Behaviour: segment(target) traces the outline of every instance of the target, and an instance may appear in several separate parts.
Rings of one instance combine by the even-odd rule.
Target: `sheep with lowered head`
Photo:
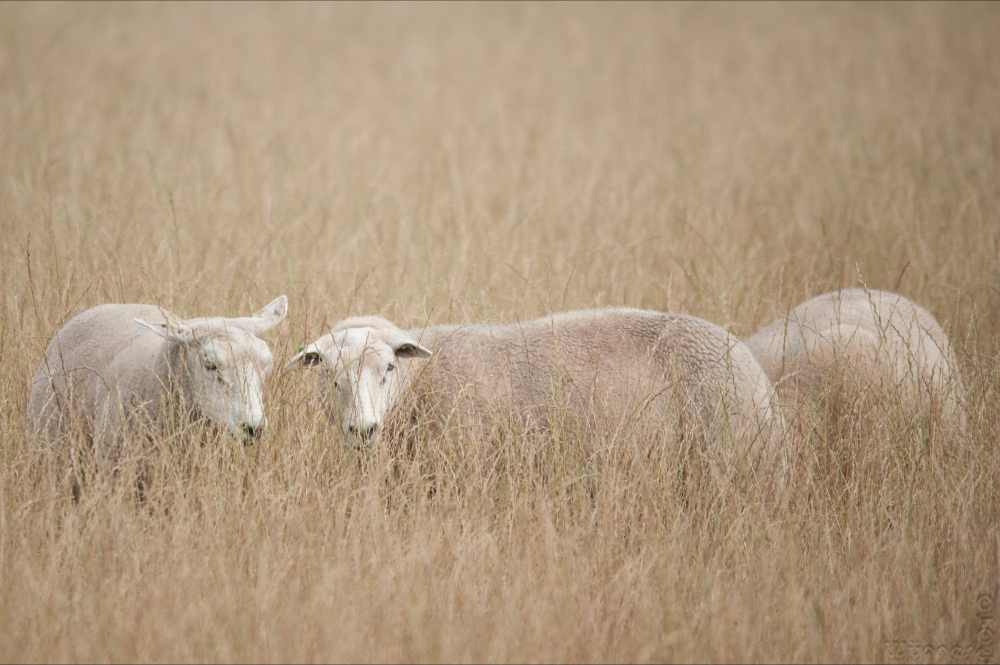
[[[207,317],[183,320],[155,306],[136,304],[110,304],[94,307],[73,318],[50,342],[32,383],[28,407],[29,425],[34,432],[54,440],[76,421],[91,440],[99,443],[98,454],[105,455],[128,426],[157,421],[167,408],[180,408],[182,415],[206,418],[226,427],[244,440],[257,439],[265,425],[262,384],[272,364],[272,355],[267,343],[257,337],[278,325],[287,314],[287,298],[281,295],[255,316],[240,318]]]
[[[942,417],[940,421],[953,429],[964,425],[963,392],[956,358],[947,336],[932,314],[907,298],[891,292],[854,288],[824,294],[802,304],[745,341],[788,406],[796,413],[807,412],[821,402],[835,401],[855,412],[866,396],[895,400],[897,404],[926,413],[933,406]]]
[[[518,414],[527,430],[550,430],[554,414],[563,414],[589,429],[609,432],[632,421],[672,430],[678,439],[728,441],[727,448],[753,460],[774,457],[785,424],[772,402],[772,388],[764,372],[747,348],[724,329],[690,316],[622,308],[568,312],[517,324],[436,326],[404,331],[381,317],[357,317],[344,320],[292,358],[285,370],[319,367],[318,386],[330,419],[340,425],[349,445],[359,449],[374,449],[394,410],[406,418],[420,409],[433,414],[439,423],[455,417],[460,425],[486,418],[500,410]]]

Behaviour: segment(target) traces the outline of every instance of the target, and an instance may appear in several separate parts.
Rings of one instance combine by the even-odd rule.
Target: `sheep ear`
[[[300,369],[307,369],[320,365],[323,359],[321,354],[316,344],[311,344],[303,349],[292,358],[284,367],[284,371],[292,371]]]
[[[182,344],[190,344],[194,343],[195,339],[192,328],[187,324],[180,321],[156,322],[149,322],[136,318],[133,320],[141,327],[149,330],[167,340]]]
[[[281,295],[270,303],[263,309],[256,313],[251,317],[245,317],[233,319],[239,324],[247,328],[256,335],[260,335],[269,331],[278,325],[286,316],[288,309],[288,301],[286,295]]]
[[[400,337],[393,340],[389,346],[393,349],[394,353],[397,358],[426,358],[431,357],[432,352],[411,339]]]

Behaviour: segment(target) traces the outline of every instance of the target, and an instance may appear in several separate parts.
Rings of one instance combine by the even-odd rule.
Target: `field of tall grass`
[[[989,4],[855,5],[481,4],[5,4],[0,5],[0,661],[568,661],[995,661],[1000,566],[1000,9]],[[95,476],[75,504],[65,472],[26,433],[27,386],[54,332],[83,309],[105,302],[154,302],[182,316],[249,314],[284,292],[290,299],[289,319],[268,336],[277,366],[343,316],[378,313],[400,324],[518,321],[568,309],[625,305],[702,316],[744,338],[811,295],[861,285],[901,293],[932,311],[954,341],[966,389],[967,429],[953,435],[875,404],[861,423],[809,429],[797,437],[786,496],[777,506],[764,484],[719,490],[679,483],[670,468],[645,469],[640,460],[596,468],[572,436],[543,441],[431,438],[414,457],[351,455],[313,396],[313,375],[275,371],[266,389],[268,436],[251,448],[210,427],[179,428],[156,443],[156,481],[141,503],[127,477]]]

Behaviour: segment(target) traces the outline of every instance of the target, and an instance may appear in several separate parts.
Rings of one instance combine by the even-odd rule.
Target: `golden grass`
[[[995,5],[114,5],[0,4],[0,661],[601,660],[888,660],[885,641],[978,646],[977,594],[997,594],[1000,386],[1000,9]],[[283,292],[290,296],[290,320],[268,337],[279,361],[348,314],[383,314],[401,324],[521,320],[560,310],[621,304],[694,314],[746,336],[812,294],[859,284],[903,293],[935,313],[956,344],[968,393],[969,431],[954,440],[883,408],[858,427],[819,431],[799,441],[787,502],[779,507],[752,487],[721,493],[681,487],[669,476],[624,463],[597,479],[570,439],[526,453],[517,441],[491,454],[465,440],[430,440],[416,460],[352,459],[311,396],[311,376],[276,375],[268,389],[269,437],[247,452],[223,435],[197,428],[163,439],[151,498],[139,506],[126,478],[95,477],[75,506],[64,475],[24,434],[27,385],[54,331],[83,309],[104,302],[153,302],[182,315],[245,315]]]

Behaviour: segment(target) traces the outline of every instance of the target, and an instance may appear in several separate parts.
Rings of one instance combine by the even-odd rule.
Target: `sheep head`
[[[319,366],[319,384],[322,401],[332,422],[339,424],[349,446],[360,451],[370,451],[376,448],[387,418],[399,400],[410,359],[431,357],[430,351],[394,328],[386,327],[357,327],[334,331],[320,338],[303,349],[286,365],[285,371]]]
[[[273,358],[267,343],[257,337],[280,323],[287,313],[287,297],[280,296],[254,317],[228,318],[171,319],[165,322],[148,322],[136,319],[137,323],[183,349],[185,391],[197,410],[210,420],[223,425],[248,443],[260,437],[266,424],[263,403],[263,382],[273,365]]]

